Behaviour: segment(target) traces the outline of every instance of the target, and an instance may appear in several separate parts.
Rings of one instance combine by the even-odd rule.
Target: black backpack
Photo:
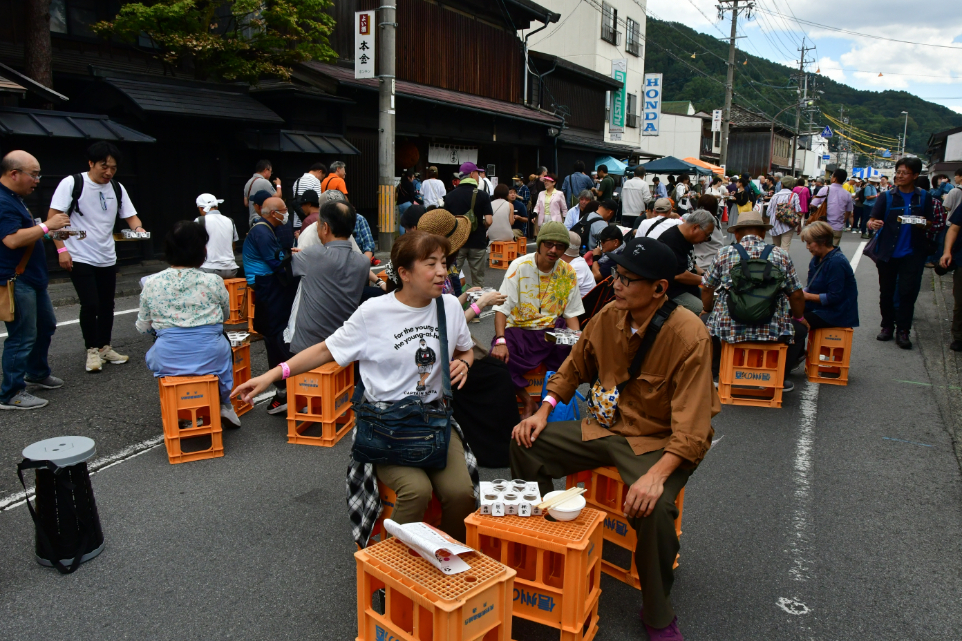
[[[72,199],[70,205],[65,213],[69,216],[75,211],[81,216],[85,215],[79,209],[78,205],[84,186],[83,173],[73,175],[74,183],[72,193]],[[117,203],[117,214],[120,215],[122,211],[123,197],[123,191],[120,185],[115,179],[111,179],[110,183],[113,189]]]
[[[588,240],[591,226],[596,220],[589,221],[588,219],[593,212],[585,214],[574,224],[570,230],[578,234],[581,239],[581,246],[579,249],[579,255],[584,256],[587,252]],[[604,220],[599,216],[598,220]]]

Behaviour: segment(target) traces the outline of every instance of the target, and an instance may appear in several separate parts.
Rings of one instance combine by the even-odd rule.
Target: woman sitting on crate
[[[401,524],[421,521],[434,492],[443,507],[440,528],[458,540],[465,541],[465,517],[476,509],[478,478],[475,459],[451,413],[451,387],[463,387],[473,361],[472,342],[464,314],[456,297],[441,293],[447,276],[446,258],[452,252],[446,237],[415,230],[402,235],[392,247],[387,295],[367,300],[328,340],[302,351],[283,364],[237,387],[231,395],[251,400],[275,382],[334,361],[344,367],[357,360],[360,374],[352,401],[357,424],[348,476],[348,505],[355,542],[364,548],[380,511],[377,482],[385,483],[398,497],[391,519]]]
[[[232,351],[223,331],[223,322],[229,315],[229,295],[222,279],[218,275],[205,273],[199,269],[206,259],[206,247],[209,237],[203,225],[189,221],[179,221],[165,238],[165,257],[171,267],[147,279],[142,290],[136,327],[139,332],[156,335],[156,341],[146,355],[146,364],[156,377],[217,375],[219,382],[222,417],[235,427],[240,427],[240,420],[230,402],[230,394],[233,384]]]
[[[804,317],[812,330],[830,327],[854,328],[859,326],[857,283],[850,263],[838,247],[834,247],[833,230],[827,222],[817,221],[806,226],[801,233],[801,237],[813,257],[808,268],[808,284],[803,290],[805,298],[805,310]]]

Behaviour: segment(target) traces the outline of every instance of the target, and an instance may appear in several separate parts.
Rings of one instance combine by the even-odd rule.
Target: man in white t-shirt
[[[234,245],[239,239],[234,221],[219,212],[218,205],[224,201],[207,192],[197,197],[196,203],[200,216],[194,220],[205,227],[209,237],[207,245],[207,257],[201,268],[202,271],[215,274],[224,279],[234,278],[238,270],[234,254]]]
[[[561,259],[568,263],[575,271],[581,298],[593,289],[596,283],[591,270],[584,258],[579,255],[579,249],[581,245],[581,240],[580,235],[575,232],[569,231],[570,244]]]
[[[430,166],[427,171],[428,179],[422,183],[423,204],[425,208],[432,206],[443,207],[443,200],[446,193],[446,189],[444,183],[438,179],[438,168],[435,166]]]
[[[494,189],[493,183],[486,175],[486,167],[478,164],[478,171],[479,175],[478,182],[479,190],[487,193],[489,197],[493,195]]]
[[[636,237],[649,237],[657,239],[663,232],[672,227],[679,225],[683,222],[680,217],[676,218],[672,217],[672,208],[671,201],[667,198],[659,198],[655,203],[652,211],[648,213],[648,218],[641,222],[635,234]]]
[[[80,327],[86,347],[86,372],[100,372],[104,363],[122,364],[127,362],[128,356],[117,353],[111,346],[116,282],[116,253],[113,235],[115,222],[118,217],[124,220],[132,231],[145,231],[124,186],[115,180],[120,153],[116,146],[106,141],[100,141],[90,146],[87,151],[89,169],[86,173],[68,176],[62,180],[56,189],[50,205],[49,215],[65,213],[70,217],[72,229],[86,231],[86,236],[82,241],[73,235],[64,241],[54,241],[58,249],[60,266],[68,271],[80,301]]]
[[[327,176],[327,167],[324,163],[317,162],[310,167],[309,171],[295,181],[292,187],[293,197],[293,202],[297,202],[299,197],[305,192],[312,189],[317,195],[321,194],[321,181]],[[292,225],[296,238],[302,225],[302,218],[294,211],[291,216]]]

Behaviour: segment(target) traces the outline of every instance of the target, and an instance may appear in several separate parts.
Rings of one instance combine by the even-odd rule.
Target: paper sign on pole
[[[722,129],[722,124],[723,110],[717,109],[712,111],[712,123],[711,132],[720,132]]]
[[[659,73],[652,73],[644,75],[644,107],[643,111],[644,117],[642,132],[642,136],[658,136],[659,132],[662,97],[662,84],[663,74]]]
[[[611,140],[621,140],[624,129],[625,121],[626,84],[627,72],[627,59],[612,60],[612,77],[616,80],[621,82],[622,86],[618,89],[611,92],[611,104],[610,113],[609,132]]]
[[[374,33],[375,11],[361,11],[355,13],[355,79],[375,78],[375,38]]]

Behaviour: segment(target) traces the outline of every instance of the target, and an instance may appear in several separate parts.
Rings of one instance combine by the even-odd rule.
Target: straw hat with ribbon
[[[434,209],[422,215],[417,224],[417,230],[447,238],[451,246],[451,253],[458,251],[465,243],[471,232],[471,224],[465,216],[455,216],[446,210],[442,209]]]

